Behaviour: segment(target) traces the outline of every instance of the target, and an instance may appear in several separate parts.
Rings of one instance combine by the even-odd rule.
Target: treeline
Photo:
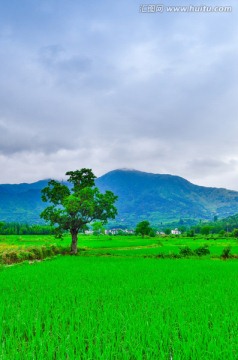
[[[47,235],[54,234],[54,230],[53,227],[45,225],[38,225],[40,224],[34,225],[24,224],[15,222],[11,223],[0,222],[0,235]]]
[[[222,219],[218,219],[215,215],[213,221],[206,221],[202,220],[195,222],[197,223],[190,224],[185,220],[181,219],[177,223],[175,222],[170,224],[166,224],[158,230],[170,235],[172,229],[178,228],[181,233],[185,235],[192,236],[198,234],[204,235],[215,234],[231,236],[237,236],[238,222],[238,214]]]
[[[217,234],[223,236],[231,236],[238,237],[238,224],[231,225],[221,224],[208,223],[204,224],[199,224],[194,226],[188,227],[182,226],[178,227],[178,229],[181,233],[183,235],[190,237],[192,237],[196,235],[204,235],[206,236],[210,234]],[[163,232],[167,235],[171,234],[171,232],[172,228],[166,228]]]
[[[191,227],[190,230],[191,232],[198,233],[205,235],[212,234],[218,234],[222,235],[226,233],[229,234],[233,235],[237,237],[238,221],[238,215],[233,215],[235,216],[231,216],[224,219],[218,220],[215,216],[213,222],[204,223],[200,223],[196,225]]]
[[[205,225],[203,226],[196,226],[186,231],[187,236],[193,236],[197,234],[205,235],[206,236],[210,234],[217,234],[223,236],[225,236],[238,237],[238,228],[234,228],[228,227],[230,228],[218,227],[210,225]]]

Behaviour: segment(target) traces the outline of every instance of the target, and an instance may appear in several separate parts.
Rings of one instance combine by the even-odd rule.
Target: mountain
[[[44,180],[29,184],[25,183],[19,184],[6,184],[0,185],[0,221],[10,222],[14,222],[29,223],[36,224],[42,222],[39,216],[40,212],[45,208],[45,204],[41,200],[41,189],[47,186],[48,180]]]
[[[101,191],[110,190],[114,192],[119,197],[116,205],[118,209],[118,217],[112,224],[119,224],[122,226],[134,226],[137,222],[145,219],[154,224],[158,224],[162,222],[170,222],[182,219],[203,219],[212,220],[215,214],[220,218],[233,215],[238,212],[238,192],[224,189],[199,186],[193,184],[181,177],[170,175],[152,174],[134,170],[125,170],[114,170],[96,179],[96,184]],[[10,184],[0,185],[0,221],[6,221],[10,222],[15,221],[33,223],[38,223],[41,221],[39,216],[40,212],[44,209],[45,205],[41,200],[41,189],[47,185],[48,180],[43,180],[30,184],[8,185]]]
[[[238,192],[224,189],[199,186],[193,184],[181,177],[170,175],[152,174],[134,170],[114,170],[97,179],[97,186],[103,191],[107,189],[112,191],[119,196],[117,207],[119,211],[119,216],[117,221],[128,223],[133,225],[141,220],[146,219],[155,224],[188,218],[191,219],[213,219],[215,214],[220,218],[238,213]]]

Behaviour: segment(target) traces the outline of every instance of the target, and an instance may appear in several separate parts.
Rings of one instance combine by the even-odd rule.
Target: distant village
[[[111,228],[113,229],[111,229],[100,231],[101,234],[110,235],[121,235],[119,234],[127,235],[131,235],[135,234],[135,230],[131,229]],[[176,228],[174,229],[172,229],[171,232],[172,235],[180,235],[181,233],[181,231]],[[93,230],[86,230],[84,233],[87,235],[91,235],[95,233],[95,231]],[[165,235],[165,233],[157,230],[156,235]]]

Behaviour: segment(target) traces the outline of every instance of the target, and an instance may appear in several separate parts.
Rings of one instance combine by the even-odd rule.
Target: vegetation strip
[[[115,236],[101,235],[99,236],[79,235],[79,256],[114,256],[164,258],[202,257],[207,258],[238,259],[238,242],[236,238],[217,238],[197,237],[189,238],[179,237],[175,238],[170,236],[164,237],[142,238],[139,236]],[[67,236],[62,240],[56,239],[52,236],[47,235],[43,236],[35,235],[8,236],[0,236],[0,263],[5,264],[9,264],[16,263],[28,260],[30,261],[44,258],[60,254],[69,254],[71,238]]]
[[[52,246],[40,246],[24,248],[14,248],[16,249],[9,248],[9,249],[2,252],[0,252],[0,264],[4,265],[8,265],[22,262],[27,260],[31,261],[38,260],[42,260],[56,255],[69,253],[68,252],[68,250],[62,247],[61,248],[54,245],[50,245]]]

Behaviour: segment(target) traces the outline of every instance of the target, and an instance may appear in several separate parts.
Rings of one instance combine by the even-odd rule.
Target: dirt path
[[[153,244],[151,245],[136,246],[124,247],[118,247],[96,248],[87,248],[86,251],[99,251],[104,250],[102,251],[115,250],[121,250],[119,251],[128,250],[136,250],[152,248],[158,248],[162,246],[159,244]]]

